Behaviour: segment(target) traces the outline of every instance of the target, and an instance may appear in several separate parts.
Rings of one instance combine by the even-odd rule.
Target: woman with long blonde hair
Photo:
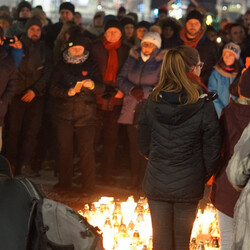
[[[201,83],[199,76],[203,65],[196,49],[185,45],[169,50],[163,60],[159,84],[154,89],[146,103],[139,121],[138,134],[138,140],[140,151],[148,160],[146,172],[143,185],[143,189],[148,199],[151,214],[153,230],[153,250],[165,250],[169,249],[182,250],[189,249],[189,241],[198,203],[203,196],[204,187],[206,182],[215,171],[219,156],[221,141],[218,119],[212,102],[214,95],[207,92],[206,86]]]

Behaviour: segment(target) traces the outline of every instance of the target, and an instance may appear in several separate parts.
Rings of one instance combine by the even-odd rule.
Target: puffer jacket
[[[234,209],[234,222],[233,239],[232,250],[237,250],[239,249],[246,250],[250,249],[250,226],[249,228],[250,215],[249,210],[250,212],[250,123],[243,132],[241,137],[235,147],[233,156],[230,160],[226,171],[228,178],[233,185],[243,188],[243,189],[237,202]]]
[[[117,77],[117,84],[119,89],[123,92],[125,96],[123,101],[123,105],[118,123],[129,124],[133,124],[133,118],[134,112],[137,102],[136,98],[129,94],[134,87],[142,87],[144,94],[143,98],[147,99],[153,87],[157,84],[159,80],[162,61],[166,51],[162,51],[158,50],[154,51],[148,60],[144,62],[141,57],[141,49],[131,49],[129,56]]]
[[[230,100],[230,95],[229,88],[232,83],[237,75],[237,73],[236,72],[230,73],[225,72],[222,68],[216,65],[214,70],[213,70],[209,79],[208,86],[209,91],[217,93],[218,97],[214,102],[215,107],[218,117],[220,117],[222,109],[228,105]]]
[[[71,63],[66,63],[62,58],[55,67],[51,79],[50,94],[53,98],[52,105],[52,114],[55,119],[56,120],[60,119],[72,123],[75,127],[93,125],[97,124],[96,108],[96,104],[95,95],[103,92],[105,87],[102,81],[101,76],[96,66],[89,56],[88,59],[82,63],[75,64]],[[68,96],[68,92],[70,88],[74,88],[75,84],[79,81],[85,80],[83,79],[91,79],[95,83],[95,88],[92,90],[82,87],[81,92],[76,94],[75,96]]]
[[[218,119],[212,102],[210,96],[204,94],[195,104],[185,105],[180,105],[179,100],[179,95],[175,93],[160,92],[158,101],[154,101],[148,99],[145,106],[139,121],[138,138],[139,148],[142,154],[149,158],[143,185],[144,192],[148,198],[155,200],[161,200],[171,202],[188,202],[197,201],[202,198],[205,184],[208,179],[216,170],[219,157],[221,142],[221,137]]]

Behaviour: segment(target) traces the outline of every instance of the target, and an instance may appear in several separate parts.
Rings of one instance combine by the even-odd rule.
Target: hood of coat
[[[179,98],[181,98],[181,101],[185,101],[186,97],[185,93],[182,93],[164,92],[163,91],[159,93],[159,97],[153,108],[153,111],[157,120],[162,123],[170,125],[179,125],[190,119],[193,116],[204,106],[205,102],[212,101],[211,94],[210,95],[206,94],[202,94],[197,102],[193,104],[185,105],[181,105],[180,102]]]
[[[157,61],[162,61],[167,50],[165,50],[155,49],[151,55],[149,60],[155,59]],[[131,48],[129,54],[132,57],[136,59],[139,59],[141,56],[141,47],[137,48]]]
[[[225,77],[230,78],[236,77],[238,73],[236,72],[229,73],[225,71],[217,64],[217,65],[214,66],[214,67],[221,75]]]

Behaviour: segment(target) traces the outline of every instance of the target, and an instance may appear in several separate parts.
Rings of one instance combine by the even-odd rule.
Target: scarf
[[[231,73],[235,71],[235,68],[232,66],[226,66],[222,68],[223,70],[229,73]]]
[[[201,82],[200,76],[199,78],[197,75],[196,75],[192,73],[187,73],[187,76],[191,79],[196,83],[202,87],[205,92],[205,93],[209,93],[209,91],[205,84]]]
[[[141,57],[144,63],[145,62],[149,60],[147,59],[149,59],[151,55],[145,55],[141,50]]]
[[[68,51],[69,50],[65,50],[63,53],[63,58],[66,63],[73,64],[78,64],[82,63],[87,60],[88,56],[89,56],[89,52],[85,50],[83,54],[80,56],[75,57],[71,55]]]
[[[112,43],[108,42],[105,37],[103,37],[102,42],[104,46],[105,49],[108,50],[108,58],[107,65],[103,81],[112,81],[115,86],[116,80],[116,78],[118,70],[118,57],[116,49],[120,48],[120,47],[122,43],[121,40],[117,41],[118,42]]]
[[[196,37],[192,39],[188,39],[187,35],[186,37],[187,32],[186,27],[183,27],[180,32],[180,37],[183,41],[185,45],[195,48],[196,48],[198,43],[204,34],[205,32],[202,28],[200,31],[196,36]]]

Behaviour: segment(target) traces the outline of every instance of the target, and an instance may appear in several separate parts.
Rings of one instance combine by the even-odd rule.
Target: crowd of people
[[[206,26],[204,20],[204,10],[196,5],[190,5],[184,18],[177,20],[169,16],[166,8],[159,8],[159,16],[153,23],[143,20],[139,21],[135,12],[126,13],[124,6],[120,8],[117,15],[106,15],[102,10],[95,13],[91,24],[83,26],[81,13],[75,11],[75,6],[69,2],[62,3],[59,8],[60,20],[54,25],[40,6],[32,8],[29,2],[23,1],[18,4],[15,16],[11,15],[7,6],[0,6],[0,136],[2,154],[10,161],[13,174],[35,177],[41,169],[48,161],[58,177],[58,182],[53,188],[59,192],[72,191],[72,181],[76,167],[81,171],[81,175],[77,181],[80,187],[76,192],[86,196],[92,192],[95,185],[97,166],[104,183],[113,185],[112,173],[117,166],[117,146],[122,141],[124,154],[127,146],[131,178],[126,188],[133,190],[142,187],[148,199],[152,217],[154,249],[188,249],[189,239],[199,200],[203,197],[205,183],[214,175],[214,179],[211,190],[211,199],[218,212],[222,250],[230,249],[232,243],[234,207],[240,195],[229,182],[226,173],[228,163],[234,152],[234,147],[250,121],[250,75],[249,71],[250,43],[250,10],[234,23],[224,19],[220,22],[220,30],[216,31],[212,26]],[[246,182],[237,184],[231,172],[230,178],[234,185],[244,186]],[[244,166],[249,163],[249,158],[245,155]],[[222,41],[217,43],[216,38],[220,36]]]

